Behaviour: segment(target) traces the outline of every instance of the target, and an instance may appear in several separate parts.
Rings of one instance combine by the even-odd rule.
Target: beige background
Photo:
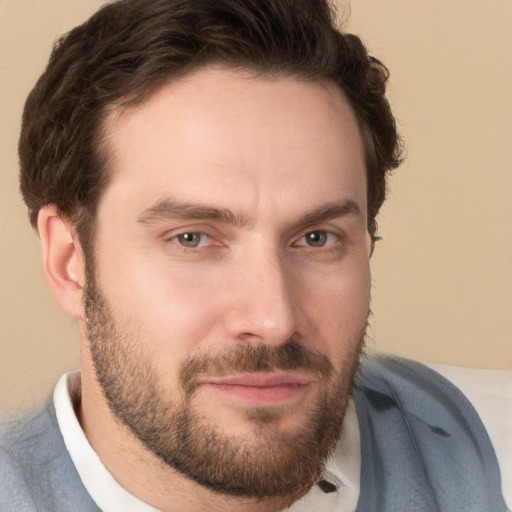
[[[421,360],[476,367],[512,368],[512,142],[509,135],[512,124],[512,2],[508,0],[353,0],[347,29],[363,36],[372,53],[382,59],[392,71],[389,95],[408,149],[407,161],[392,177],[389,200],[382,212],[379,223],[383,241],[379,243],[373,259],[373,312],[370,342],[371,350],[389,351]],[[77,338],[73,323],[59,310],[46,287],[40,268],[37,237],[31,230],[18,192],[16,144],[24,99],[44,67],[54,38],[83,20],[104,2],[96,0],[0,0],[0,378],[0,403],[5,407],[35,402],[48,394],[61,372],[77,367]]]

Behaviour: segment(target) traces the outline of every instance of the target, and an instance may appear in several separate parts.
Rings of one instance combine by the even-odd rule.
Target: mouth
[[[309,375],[287,372],[276,372],[274,373],[254,373],[208,379],[201,384],[203,388],[232,401],[253,406],[265,406],[280,405],[298,400],[305,395],[313,383],[313,379]]]

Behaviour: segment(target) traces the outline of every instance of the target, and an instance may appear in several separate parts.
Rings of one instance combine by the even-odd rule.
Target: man
[[[65,376],[56,387],[54,404],[11,427],[4,436],[0,480],[1,510],[380,510],[506,510],[501,496],[499,470],[491,443],[475,411],[455,387],[427,368],[403,360],[360,361],[369,309],[369,261],[377,238],[375,218],[384,199],[386,173],[400,162],[400,143],[384,92],[388,70],[368,54],[357,37],[336,32],[327,4],[317,1],[249,0],[122,1],[107,6],[56,44],[48,67],[27,100],[20,143],[21,189],[41,240],[46,279],[63,310],[78,321],[81,339],[81,373]]]

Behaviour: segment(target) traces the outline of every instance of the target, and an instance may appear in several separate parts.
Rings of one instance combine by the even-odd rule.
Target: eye
[[[184,247],[189,248],[196,248],[205,246],[211,243],[211,237],[205,233],[197,232],[186,232],[174,236],[171,240]]]
[[[323,230],[316,230],[308,232],[299,239],[294,245],[299,246],[319,247],[323,247],[334,244],[339,238],[333,233],[328,232]]]

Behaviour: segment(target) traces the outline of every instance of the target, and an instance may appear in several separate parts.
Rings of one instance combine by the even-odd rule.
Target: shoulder
[[[395,356],[380,356],[364,359],[358,377],[357,386],[367,392],[369,400],[374,402],[375,407],[384,407],[386,402],[405,408],[403,412],[413,412],[431,418],[433,412],[451,417],[461,415],[469,421],[479,417],[473,405],[459,388],[460,387],[467,393],[469,385],[461,386],[462,378],[452,378],[452,372],[442,371],[440,366],[432,365],[435,369],[422,363]],[[470,371],[470,378],[477,380],[480,385],[484,385],[486,377]],[[493,382],[488,382],[487,394],[492,386]],[[469,395],[475,397],[475,393],[470,391]],[[479,426],[482,422],[476,421]]]
[[[488,434],[496,454],[501,474],[503,494],[508,507],[512,509],[512,461],[510,457],[512,450],[512,370],[507,370],[466,368],[451,365],[433,364],[427,363],[427,366],[438,372],[459,388],[469,400],[479,416]]]
[[[409,495],[420,501],[431,499],[446,505],[445,509],[467,503],[467,510],[504,510],[501,491],[500,472],[495,453],[487,432],[477,412],[462,392],[446,378],[423,364],[397,357],[377,357],[364,360],[358,377],[354,394],[360,424],[363,471],[367,472],[366,478],[377,480],[384,475],[388,477],[387,488],[380,491],[396,495]]]
[[[97,510],[84,488],[64,444],[57,422],[53,402],[43,406],[2,420],[0,430],[0,511],[5,512],[21,512],[44,511],[61,512],[72,508],[77,512]]]
[[[22,413],[13,414],[1,420],[0,433],[0,502],[2,511],[36,510],[36,503],[34,499],[35,487],[39,487],[41,476],[45,465],[61,453],[62,448],[58,442],[58,429],[50,404]]]
[[[63,447],[59,442],[59,431],[54,411],[53,404],[47,404],[24,412],[11,415],[1,420],[0,433],[0,446],[3,456],[15,461],[21,466],[28,462],[41,464],[55,456],[54,451],[61,452]]]
[[[53,403],[49,403],[25,412],[16,414],[2,420],[0,430],[0,447],[4,456],[22,466],[28,464],[32,466],[47,464],[63,453],[65,449],[57,422]]]

